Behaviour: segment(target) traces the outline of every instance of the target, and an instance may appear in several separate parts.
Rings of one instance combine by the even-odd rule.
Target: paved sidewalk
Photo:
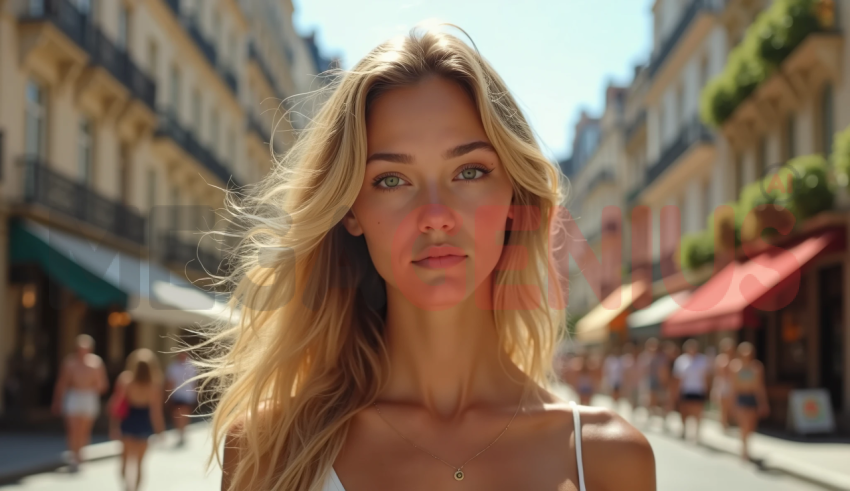
[[[50,471],[65,465],[67,453],[66,441],[63,435],[55,434],[0,433],[0,484],[11,482],[28,475]],[[93,435],[94,443],[83,449],[83,459],[88,460],[95,460],[120,454],[120,443],[107,441],[106,435]]]
[[[783,472],[818,485],[827,489],[850,491],[850,443],[830,443],[798,442],[756,433],[751,436],[750,445],[750,454],[753,461],[763,469]],[[700,444],[714,450],[737,455],[741,454],[741,441],[736,428],[725,433],[718,421],[711,419],[704,419],[700,427]],[[627,405],[623,404],[618,411],[621,415],[642,430],[657,433],[667,432],[680,436],[682,429],[681,419],[678,413],[670,413],[667,422],[667,430],[664,429],[660,418],[654,418],[650,423],[646,423],[645,411],[638,409],[633,416]],[[608,396],[596,396],[593,401],[594,405],[613,407],[613,402]],[[692,420],[689,424],[689,438],[692,438],[694,429]]]

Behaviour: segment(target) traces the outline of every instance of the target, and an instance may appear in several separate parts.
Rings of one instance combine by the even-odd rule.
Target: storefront
[[[764,363],[771,407],[770,424],[779,427],[786,426],[789,394],[795,389],[818,388],[827,389],[839,423],[848,413],[847,353],[848,319],[844,311],[850,278],[847,270],[846,225],[834,224],[816,229],[812,228],[750,254],[751,259],[732,262],[698,289],[681,309],[670,316],[662,325],[662,336],[676,338],[710,336],[717,340],[726,337],[754,343],[759,359]]]
[[[94,245],[84,238],[28,220],[15,220],[10,223],[9,259],[10,269],[9,305],[11,309],[8,338],[13,346],[7,365],[7,379],[4,384],[4,412],[2,417],[6,424],[40,424],[58,421],[50,411],[54,385],[63,359],[72,352],[76,335],[86,333],[95,339],[95,352],[104,359],[111,381],[123,370],[127,355],[136,348],[145,347],[161,352],[163,336],[179,337],[183,328],[217,319],[230,313],[227,307],[210,295],[162,267],[103,245]]]

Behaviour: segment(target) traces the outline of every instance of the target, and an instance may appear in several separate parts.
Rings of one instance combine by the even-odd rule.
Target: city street
[[[745,464],[735,457],[681,441],[673,435],[667,435],[651,431],[648,436],[656,455],[659,491],[715,491],[720,488],[725,491],[744,490],[796,491],[818,489],[812,485],[782,474],[760,471],[754,464]],[[162,491],[186,491],[218,489],[221,473],[215,468],[209,472],[204,471],[205,458],[208,454],[210,442],[204,426],[196,426],[191,433],[189,445],[182,449],[174,449],[170,439],[154,445],[147,458],[144,489]],[[112,458],[85,464],[78,475],[70,475],[62,471],[32,476],[15,485],[0,487],[4,491],[102,491],[119,489],[118,472],[118,459]]]

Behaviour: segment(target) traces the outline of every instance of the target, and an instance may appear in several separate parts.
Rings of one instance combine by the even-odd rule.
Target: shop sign
[[[788,425],[790,429],[800,434],[823,433],[830,433],[835,431],[835,422],[829,392],[825,389],[808,389],[791,391],[789,398]]]

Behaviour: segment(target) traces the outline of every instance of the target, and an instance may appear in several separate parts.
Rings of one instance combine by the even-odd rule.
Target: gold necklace
[[[402,438],[416,448],[428,454],[435,459],[445,464],[454,470],[453,476],[455,480],[459,481],[463,480],[465,475],[463,471],[464,466],[472,460],[480,455],[496,443],[507,430],[519,411],[525,396],[525,391],[523,394],[513,416],[501,433],[487,446],[465,462],[459,467],[455,467],[444,460],[425,449],[417,445],[398,430],[383,416],[376,402],[373,402],[373,405],[377,411],[382,420]]]

